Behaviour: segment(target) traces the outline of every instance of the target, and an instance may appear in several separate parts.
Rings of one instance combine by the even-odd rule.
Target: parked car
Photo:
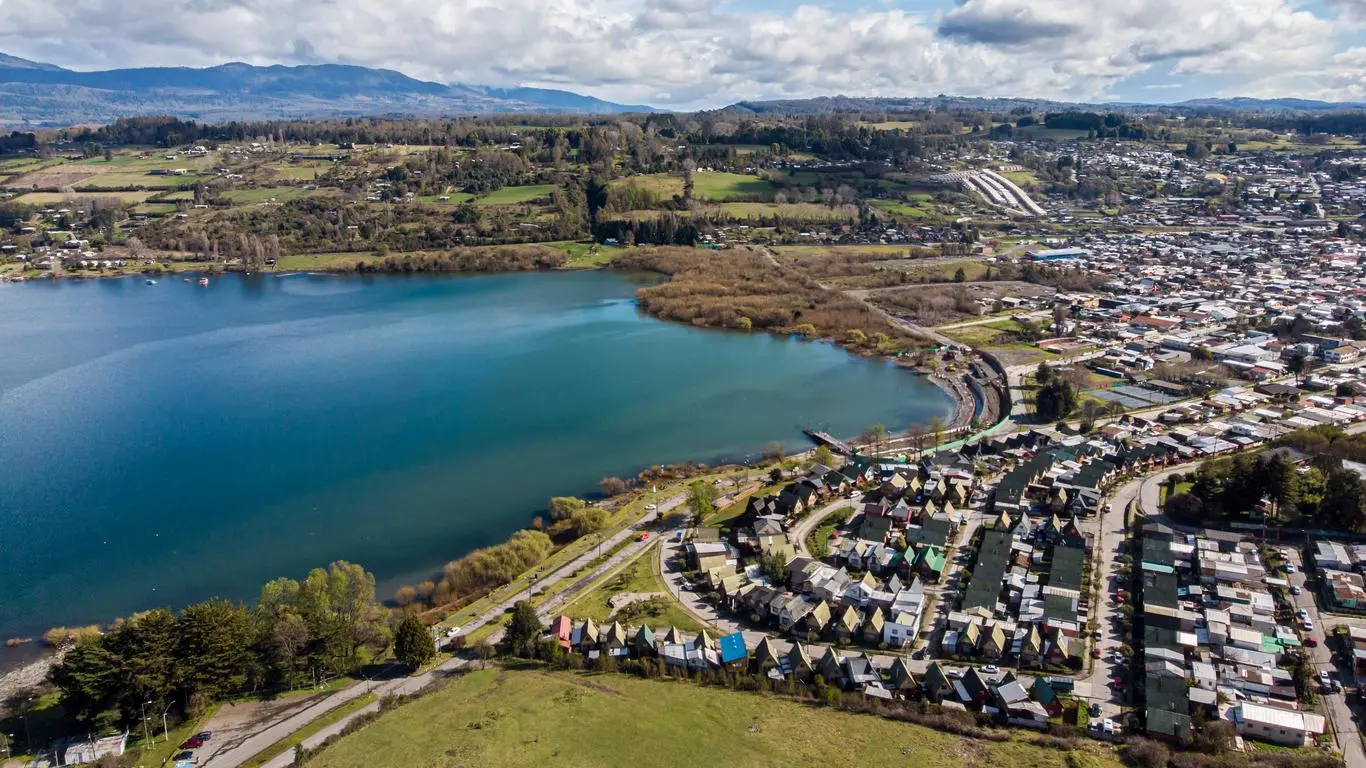
[[[1297,617],[1302,620],[1308,619],[1308,613],[1307,609],[1302,608],[1297,611]]]
[[[189,750],[196,749],[203,746],[203,740],[196,737],[192,737],[181,743],[179,748],[183,750]]]
[[[454,637],[460,633],[461,627],[456,626],[451,628],[446,631],[445,636],[449,638]]]
[[[1092,639],[1099,640],[1103,638],[1103,630],[1097,629],[1092,632]]]
[[[1307,618],[1303,620],[1302,625],[1303,630],[1307,632],[1311,631],[1315,628],[1311,619]]]
[[[946,671],[946,676],[951,679],[961,679],[964,674],[964,670],[957,668],[953,668]]]
[[[645,510],[650,511],[654,511],[658,508],[656,504],[648,504],[645,506]]]
[[[1307,635],[1304,639],[1304,645],[1308,647],[1313,648],[1318,646],[1318,640],[1312,635]]]
[[[1295,566],[1290,563],[1285,563],[1285,572],[1288,574],[1293,574],[1297,572]]]
[[[195,734],[194,738],[196,738],[206,742],[212,738],[212,731],[205,730]]]
[[[1326,686],[1331,684],[1332,680],[1331,676],[1329,672],[1325,670],[1319,672],[1318,679],[1320,683]]]
[[[1091,654],[1092,658],[1099,659],[1102,654],[1100,647],[1093,647],[1091,650]]]
[[[1089,709],[1089,713],[1091,717],[1097,717],[1100,715],[1101,709],[1100,705],[1097,703],[1091,703]]]
[[[650,540],[650,533],[646,532],[640,533],[639,541],[643,542]]]
[[[988,664],[981,667],[981,672],[989,675],[993,675],[1000,672],[999,666],[992,664]]]
[[[1289,588],[1292,595],[1299,595],[1302,593],[1302,589],[1298,586],[1293,585]]]
[[[190,751],[182,751],[174,756],[173,760],[177,761],[186,760],[193,760],[193,753]]]

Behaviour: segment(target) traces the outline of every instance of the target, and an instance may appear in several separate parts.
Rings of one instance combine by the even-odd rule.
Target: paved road
[[[317,704],[292,716],[276,722],[244,739],[231,743],[213,745],[220,751],[206,755],[202,765],[206,768],[236,768],[327,712],[370,692],[382,697],[389,694],[412,695],[440,677],[459,670],[471,663],[468,658],[455,657],[423,674],[356,684],[321,699]],[[546,622],[559,607],[579,596],[580,592],[604,575],[681,528],[686,515],[667,518],[662,526],[657,523],[663,515],[684,503],[687,495],[679,494],[659,504],[657,510],[649,512],[637,522],[604,539],[600,548],[604,553],[629,538],[637,539],[540,606],[538,612]],[[508,598],[464,626],[462,631],[469,633],[501,618],[519,601],[525,600],[574,575],[598,557],[599,548],[595,547],[542,579],[532,587]],[[363,713],[378,710],[378,703],[372,703],[306,740],[305,746],[315,746]],[[293,755],[285,754],[267,764],[273,768],[282,768],[291,762]],[[501,628],[488,636],[491,643],[501,639],[502,632]],[[649,540],[639,541],[640,533],[651,532]]]
[[[1338,667],[1334,661],[1330,644],[1325,641],[1332,626],[1350,622],[1334,617],[1320,616],[1315,590],[1306,588],[1306,579],[1299,551],[1292,547],[1282,547],[1289,555],[1289,561],[1297,566],[1297,572],[1289,577],[1291,584],[1301,589],[1301,594],[1290,596],[1295,607],[1306,611],[1314,626],[1311,634],[1320,639],[1318,647],[1305,649],[1316,672],[1327,671],[1345,687],[1339,693],[1322,695],[1323,711],[1330,721],[1335,740],[1349,768],[1366,768],[1366,757],[1356,719],[1347,699],[1347,690],[1355,678],[1350,666]]]
[[[841,509],[848,507],[856,507],[860,502],[856,499],[837,499],[809,515],[798,523],[796,527],[789,533],[789,540],[793,542],[799,554],[808,557],[812,556],[805,541],[809,535],[823,520]]]

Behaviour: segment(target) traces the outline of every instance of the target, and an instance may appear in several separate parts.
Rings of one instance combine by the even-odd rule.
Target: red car
[[[1311,648],[1318,647],[1318,641],[1314,636],[1310,635],[1305,637],[1304,641],[1304,645]]]
[[[1101,649],[1097,647],[1092,648],[1090,653],[1092,658],[1099,659],[1101,656]]]
[[[180,750],[193,750],[202,747],[204,742],[197,735],[187,740],[180,745]]]
[[[647,532],[640,534],[639,541],[645,542],[649,540],[650,536],[651,535]]]

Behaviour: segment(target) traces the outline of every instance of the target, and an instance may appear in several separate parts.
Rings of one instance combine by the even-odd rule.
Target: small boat
[[[203,286],[209,286],[209,279],[206,277],[201,277],[198,281],[198,285],[202,287]]]
[[[149,278],[145,280],[146,285],[152,286],[157,284],[158,283],[154,280]]]
[[[183,278],[183,282],[185,283],[189,283],[191,279],[187,278]]]

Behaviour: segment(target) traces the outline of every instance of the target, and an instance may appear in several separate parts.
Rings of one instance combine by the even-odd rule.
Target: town
[[[371,136],[335,135],[294,122],[245,136],[202,135],[160,147],[104,129],[68,129],[0,164],[0,279],[12,281],[118,278],[209,282],[229,273],[643,269],[672,278],[637,294],[641,310],[670,321],[824,341],[925,374],[954,400],[954,418],[831,436],[808,424],[815,449],[751,457],[675,497],[635,498],[637,517],[615,521],[606,556],[579,543],[572,568],[520,575],[457,610],[423,614],[452,665],[473,669],[472,650],[507,638],[514,605],[534,607],[538,638],[529,646],[502,649],[589,669],[754,680],[774,694],[934,708],[981,727],[1084,735],[1098,743],[1211,753],[1287,750],[1365,767],[1366,531],[1366,146],[1348,132],[1306,131],[1265,118],[1039,113],[858,115],[835,118],[673,116],[533,125],[484,117],[461,122],[460,143],[421,145],[402,121],[375,121]],[[207,741],[208,765],[243,765],[248,757]]]

